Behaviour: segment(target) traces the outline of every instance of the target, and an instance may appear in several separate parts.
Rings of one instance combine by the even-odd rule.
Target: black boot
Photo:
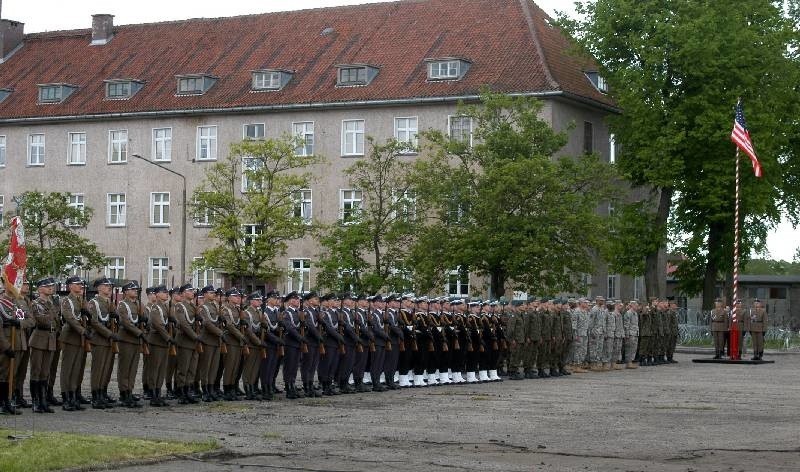
[[[560,377],[561,375],[560,371],[559,370],[555,368],[552,368],[548,370],[551,377]]]
[[[43,413],[45,412],[41,409],[41,405],[39,399],[39,382],[31,380],[29,382],[30,395],[31,393],[32,411],[34,413]]]
[[[539,378],[549,378],[550,376],[544,369],[540,369],[539,368],[538,373]]]
[[[80,395],[79,391],[73,391],[72,394],[73,402],[73,406],[76,411],[82,411],[86,409],[81,405],[80,398],[79,400]]]
[[[91,403],[88,399],[83,396],[80,389],[76,391],[76,400],[78,405],[88,405]]]
[[[298,397],[295,392],[293,388],[290,386],[286,386],[285,389],[285,395],[286,399],[290,400],[297,399]]]
[[[23,395],[22,388],[17,388],[19,389],[14,390],[13,399],[14,402],[17,408],[28,408],[32,406],[31,404],[27,402]]]
[[[202,389],[202,401],[205,402],[212,402],[213,400],[210,394],[210,386],[208,385],[204,385]]]
[[[262,395],[262,399],[266,401],[272,401],[274,398],[274,393],[272,389],[272,385],[267,385],[263,394]]]
[[[12,405],[8,395],[8,390],[9,386],[8,382],[0,382],[0,398],[1,408],[2,414],[15,415],[21,414],[21,412],[19,411]]]
[[[41,406],[44,412],[49,413],[56,413],[50,406],[48,396],[48,389],[51,394],[53,390],[48,388],[48,381],[40,381],[39,388],[39,395]]]
[[[167,393],[166,398],[169,399],[176,399],[177,397],[174,387],[174,383],[172,382],[168,382],[167,385]]]
[[[71,396],[71,392],[62,392],[62,410],[65,411],[75,411],[75,410]]]
[[[188,396],[186,393],[186,388],[184,387],[176,386],[174,392],[175,390],[175,394],[178,399],[178,403],[182,405],[189,404]]]
[[[93,390],[91,393],[92,400],[91,401],[91,407],[94,409],[105,409],[105,404],[102,398],[102,394],[101,394],[100,390]]]
[[[142,398],[145,400],[150,400],[153,398],[153,394],[148,384],[144,383],[142,385],[143,389],[143,393]]]
[[[43,381],[45,382],[46,392],[46,399],[48,404],[50,405],[57,406],[61,406],[63,402],[54,397],[53,390],[53,388],[48,386],[48,381]],[[64,396],[63,392],[62,394],[62,398]]]
[[[190,386],[185,386],[184,389],[184,394],[189,404],[197,404],[198,400],[192,395],[191,388]]]

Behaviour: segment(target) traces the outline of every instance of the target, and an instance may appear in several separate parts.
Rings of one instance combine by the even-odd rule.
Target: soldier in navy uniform
[[[356,310],[355,319],[361,344],[365,347],[360,352],[356,352],[353,371],[353,377],[356,391],[360,393],[371,391],[364,383],[366,369],[372,352],[375,348],[375,336],[371,329],[369,321],[368,301],[365,295],[361,293],[356,300],[358,306]]]
[[[351,293],[345,293],[340,296],[341,307],[339,308],[340,318],[340,322],[343,329],[344,347],[344,354],[340,355],[337,376],[338,383],[340,392],[347,394],[355,393],[355,389],[349,386],[348,380],[353,372],[357,351],[365,352],[365,347],[357,335],[356,330],[356,316],[353,311],[354,305]]]
[[[386,300],[388,307],[386,311],[386,322],[389,329],[389,341],[391,344],[391,351],[386,351],[386,355],[383,369],[387,388],[394,390],[401,387],[393,380],[398,367],[400,354],[400,347],[404,340],[404,334],[399,323],[399,314],[400,302],[398,295],[390,294]]]
[[[284,296],[283,300],[285,307],[282,322],[284,333],[285,352],[283,364],[283,371],[284,387],[287,399],[295,399],[304,397],[303,392],[298,392],[295,385],[301,350],[301,346],[306,344],[306,339],[300,334],[301,324],[299,311],[300,305],[300,297],[297,292],[293,291]]]
[[[413,378],[413,354],[417,346],[414,331],[414,312],[413,301],[414,295],[410,293],[405,293],[400,298],[400,309],[398,313],[398,323],[402,329],[404,350],[399,353],[398,369],[399,373],[399,387],[412,387],[411,379]]]
[[[320,302],[318,293],[311,291],[303,296],[303,315],[302,319],[306,330],[305,335],[307,343],[308,351],[301,354],[301,378],[303,385],[305,396],[310,397],[321,396],[321,392],[319,392],[315,389],[314,378],[319,366],[320,354],[319,349],[323,339],[318,322]]]
[[[263,311],[262,329],[265,329],[265,337],[267,353],[267,358],[262,360],[260,368],[260,377],[262,388],[262,397],[266,400],[272,400],[276,392],[275,385],[274,385],[280,359],[279,347],[285,343],[280,337],[280,294],[275,291],[270,291],[265,295],[266,305]]]
[[[325,334],[323,343],[324,347],[324,354],[321,355],[318,373],[319,381],[323,389],[323,395],[330,396],[339,394],[338,390],[334,389],[333,383],[335,379],[335,374],[338,367],[339,359],[339,346],[344,343],[344,338],[339,332],[339,325],[338,312],[335,307],[338,301],[333,293],[328,293],[321,298],[323,305],[320,315],[320,328]]]
[[[386,349],[386,344],[389,340],[389,336],[385,329],[384,315],[385,303],[381,295],[377,294],[367,299],[371,306],[369,320],[371,330],[375,337],[375,351],[371,353],[371,358],[370,375],[372,383],[372,390],[376,392],[383,392],[388,389],[380,383],[380,376],[383,371],[385,361]]]

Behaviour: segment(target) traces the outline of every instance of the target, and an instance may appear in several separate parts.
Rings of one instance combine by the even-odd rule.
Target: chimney
[[[22,43],[24,36],[23,30],[24,26],[24,23],[4,19],[0,19],[0,63],[1,63],[8,59]]]
[[[113,37],[113,19],[114,15],[108,14],[96,14],[92,16],[92,38],[91,45],[103,45],[108,43]]]

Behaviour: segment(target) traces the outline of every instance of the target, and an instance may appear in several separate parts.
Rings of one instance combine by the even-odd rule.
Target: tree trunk
[[[703,286],[702,305],[702,310],[709,310],[713,309],[716,296],[719,271],[719,267],[718,252],[710,249],[719,247],[722,242],[725,226],[718,223],[711,223],[709,226],[708,247]]]
[[[506,278],[505,271],[501,269],[495,269],[490,272],[490,284],[488,298],[493,299],[497,299],[501,296],[505,295],[505,284]]]
[[[664,258],[665,246],[661,244],[646,256],[645,265],[645,289],[647,298],[654,297],[664,298],[666,291],[666,266]],[[660,190],[659,202],[655,218],[653,224],[661,233],[661,241],[666,241],[666,229],[671,207],[671,201],[674,190],[672,187],[665,187]]]

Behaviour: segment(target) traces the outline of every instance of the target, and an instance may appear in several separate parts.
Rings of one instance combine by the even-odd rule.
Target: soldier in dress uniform
[[[384,368],[387,342],[391,342],[385,326],[384,316],[385,304],[382,295],[378,294],[367,299],[371,306],[371,309],[368,318],[371,330],[375,338],[375,351],[371,353],[371,357],[370,376],[372,384],[372,390],[376,392],[383,392],[389,389],[380,383],[380,378]]]
[[[201,327],[200,332],[200,341],[203,346],[202,352],[198,354],[198,361],[197,374],[202,392],[202,400],[208,402],[220,400],[216,395],[212,387],[219,365],[219,355],[224,319],[219,317],[219,310],[216,301],[216,291],[213,285],[207,285],[200,290],[200,294],[204,297],[204,302],[197,311],[197,316],[200,320]]]
[[[633,360],[636,354],[639,334],[639,305],[637,300],[631,300],[623,316],[624,339],[625,345],[624,361],[627,369],[635,369],[639,366],[633,365]]]
[[[316,397],[321,396],[321,392],[317,391],[314,384],[314,378],[319,366],[320,354],[320,345],[324,342],[320,329],[318,320],[320,304],[319,295],[314,291],[310,291],[303,296],[303,311],[301,315],[301,319],[304,323],[307,352],[303,352],[301,356],[301,379],[306,397]]]
[[[78,383],[80,376],[79,372],[81,364],[81,358],[84,352],[84,340],[91,338],[91,332],[87,329],[83,311],[85,282],[79,277],[69,277],[65,283],[69,292],[67,297],[61,297],[61,310],[63,325],[59,338],[62,348],[62,365],[60,379],[61,392],[64,411],[84,410],[77,398]]]
[[[526,377],[520,371],[521,366],[522,368],[524,349],[526,341],[525,332],[525,320],[522,309],[517,309],[522,306],[521,302],[513,301],[507,312],[507,318],[506,335],[509,341],[509,359],[508,368],[509,380],[522,380]]]
[[[715,353],[714,359],[721,359],[724,353],[725,339],[725,333],[728,332],[729,326],[729,315],[727,309],[723,306],[725,302],[720,298],[715,298],[715,305],[711,312],[710,321]]]
[[[15,380],[21,373],[25,366],[20,366],[19,362],[27,348],[27,343],[25,331],[34,324],[33,319],[27,315],[18,300],[13,300],[5,290],[0,280],[0,401],[3,414],[18,415],[22,412],[18,409],[24,405],[17,402],[13,403],[9,397],[9,376],[13,374]],[[17,394],[16,389],[13,393],[15,398],[21,398],[21,394]],[[13,373],[11,364],[14,359]]]
[[[383,370],[387,388],[394,390],[401,388],[394,380],[395,372],[397,372],[401,350],[401,344],[403,344],[404,336],[399,320],[399,310],[401,303],[398,295],[391,294],[385,299],[388,306],[386,310],[386,324],[388,327],[389,341],[391,344],[391,350],[387,350]]]
[[[177,326],[176,342],[177,352],[175,379],[175,388],[180,404],[198,403],[190,394],[190,385],[195,377],[192,368],[193,361],[198,355],[197,350],[200,339],[199,335],[195,332],[196,321],[195,288],[190,284],[184,284],[177,290],[181,295],[181,300],[177,305],[175,315]]]
[[[235,286],[225,292],[227,301],[223,306],[220,317],[224,318],[222,342],[226,345],[227,352],[223,357],[223,373],[222,377],[223,391],[223,399],[227,401],[239,401],[235,386],[237,373],[242,360],[242,350],[246,343],[246,339],[239,329],[242,294]]]
[[[467,355],[466,369],[467,373],[467,383],[476,383],[480,382],[479,376],[480,358],[485,351],[485,347],[483,343],[480,318],[480,314],[482,307],[482,300],[474,299],[468,303],[469,314],[467,316],[466,324],[468,332],[468,342],[470,346]]]
[[[320,361],[318,369],[318,379],[322,387],[322,395],[331,396],[341,393],[334,387],[335,376],[339,361],[339,347],[344,344],[344,338],[339,331],[339,322],[338,311],[335,309],[338,302],[336,295],[332,293],[328,293],[321,297],[322,307],[320,315],[320,328],[324,335],[324,354],[320,354]]]
[[[360,294],[356,299],[356,323],[361,343],[364,347],[362,351],[356,353],[356,358],[354,363],[353,376],[356,391],[360,393],[371,391],[366,385],[364,380],[368,377],[367,370],[368,361],[372,353],[375,349],[375,336],[371,329],[369,319],[368,303],[366,295]]]
[[[764,308],[761,301],[757,298],[753,300],[753,307],[750,312],[748,329],[751,334],[753,353],[752,360],[759,361],[763,359],[764,345],[764,334],[768,326],[768,317],[767,312]]]
[[[133,281],[126,284],[122,287],[124,299],[118,304],[116,313],[119,318],[119,352],[117,376],[121,405],[134,408],[142,407],[134,397],[132,390],[134,386],[139,364],[140,351],[144,335],[143,331],[138,327],[140,312],[139,292],[140,288],[138,282]]]
[[[282,324],[284,332],[285,352],[283,366],[283,371],[284,387],[287,399],[295,399],[304,397],[303,392],[298,392],[296,388],[296,380],[301,351],[302,346],[307,346],[307,339],[301,334],[302,324],[299,311],[300,307],[300,296],[295,290],[284,296],[283,301],[285,307],[283,315]]]
[[[243,312],[243,318],[240,322],[240,326],[246,339],[249,352],[245,355],[244,364],[242,370],[242,380],[244,387],[245,395],[245,399],[250,400],[262,400],[261,396],[257,390],[256,385],[259,375],[261,362],[266,348],[266,344],[262,338],[261,308],[262,296],[260,292],[254,292],[247,296],[247,306]]]
[[[176,313],[179,305],[182,300],[182,296],[178,287],[173,287],[169,289],[168,319],[174,340],[178,333]],[[167,391],[166,399],[175,399],[179,397],[176,394],[176,386],[177,388],[176,377],[177,363],[178,355],[173,356],[169,356],[167,362],[167,369],[165,382]]]
[[[24,346],[24,350],[18,351],[18,355],[15,362],[17,372],[14,377],[14,388],[12,402],[19,408],[28,408],[32,406],[23,395],[23,389],[27,375],[30,358],[30,350],[28,345],[28,341],[35,327],[35,321],[32,314],[30,303],[30,292],[31,284],[24,278],[20,291],[20,297],[14,300],[18,308],[20,308],[24,317],[21,321],[21,328],[17,330],[19,338],[15,346]]]
[[[356,315],[354,312],[354,302],[352,294],[345,293],[340,296],[341,306],[339,309],[341,322],[343,327],[344,347],[344,354],[340,356],[338,371],[338,378],[339,392],[347,394],[357,393],[355,389],[349,386],[349,379],[353,372],[357,352],[365,350],[366,346],[362,342],[359,335],[357,326]]]
[[[106,399],[108,384],[107,379],[110,379],[110,372],[113,368],[114,359],[112,345],[119,341],[119,337],[112,329],[115,315],[113,305],[110,298],[113,290],[113,284],[106,276],[93,281],[93,286],[98,293],[87,303],[87,309],[90,315],[90,324],[93,335],[90,340],[92,349],[92,357],[90,377],[91,399],[92,408],[97,409],[113,408],[113,404]]]
[[[59,328],[56,318],[60,317],[60,307],[54,303],[53,298],[56,283],[52,277],[46,277],[36,282],[38,295],[33,304],[33,314],[36,325],[29,342],[31,349],[30,372],[30,388],[32,399],[33,413],[54,413],[50,406],[50,398],[52,390],[48,396],[49,377],[53,360],[57,347],[57,335]]]
[[[277,373],[280,361],[283,356],[283,345],[280,308],[280,294],[274,290],[269,292],[265,295],[266,305],[263,311],[263,316],[262,327],[265,331],[265,336],[267,356],[261,363],[260,368],[260,377],[262,388],[262,397],[266,400],[272,400],[277,389],[275,384],[275,380]]]
[[[146,338],[150,351],[148,369],[144,374],[148,377],[147,383],[151,390],[150,406],[158,407],[169,406],[165,399],[161,395],[161,390],[166,374],[169,355],[169,348],[176,342],[169,332],[169,320],[167,302],[170,296],[167,286],[161,285],[149,288],[155,299],[150,307],[149,322],[149,332]]]

